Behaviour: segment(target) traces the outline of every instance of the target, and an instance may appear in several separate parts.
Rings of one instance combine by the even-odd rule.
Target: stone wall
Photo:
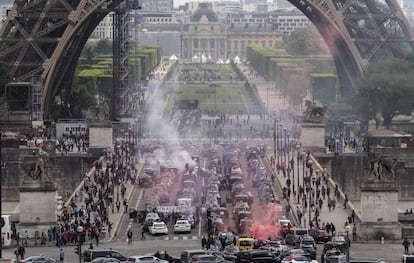
[[[76,187],[87,170],[88,170],[92,167],[92,163],[98,158],[96,157],[81,155],[57,155],[56,158],[50,158],[46,166],[49,171],[49,176],[58,186],[57,192],[65,198],[68,192],[70,195]],[[7,201],[19,201],[19,188],[23,179],[24,171],[22,171],[22,160],[33,155],[33,151],[38,152],[38,148],[26,148],[22,149],[8,148],[4,148],[2,151],[2,160],[8,165],[2,169],[2,182],[1,186],[2,190],[2,200]]]
[[[361,191],[360,187],[363,179],[368,174],[369,168],[367,154],[365,153],[356,154],[352,153],[346,153],[348,154],[334,155],[317,157],[319,163],[324,167],[326,167],[332,178],[348,196],[349,200],[360,200],[361,195]],[[396,179],[399,186],[399,190],[398,199],[401,201],[414,201],[414,192],[411,188],[414,183],[414,167],[410,158],[411,149],[407,150],[399,148],[399,152],[392,148],[389,152],[387,150],[385,154],[398,158],[399,162],[396,168]]]

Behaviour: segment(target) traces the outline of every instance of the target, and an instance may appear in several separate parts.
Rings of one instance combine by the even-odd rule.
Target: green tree
[[[414,93],[414,64],[408,60],[396,59],[392,59],[381,62],[373,63],[367,67],[363,77],[360,82],[358,90],[356,95],[353,99],[353,105],[356,111],[367,121],[375,119],[378,127],[380,117],[383,117],[383,125],[388,128],[391,126],[393,117],[397,115],[410,115],[414,108],[414,101],[412,100]]]
[[[93,57],[95,56],[94,49],[93,45],[91,43],[87,43],[83,49],[81,53],[81,57],[87,58],[86,59],[86,63],[88,64],[92,64],[93,62]]]
[[[106,39],[101,39],[96,43],[94,51],[97,53],[106,54],[112,54],[113,51],[112,46],[112,42],[110,40]]]
[[[317,30],[315,26],[312,25],[306,28],[299,28],[292,32],[292,34],[286,39],[285,44],[285,48],[289,54],[296,56],[314,55],[321,54],[329,54],[328,49],[323,39]]]
[[[71,101],[71,106],[73,117],[82,117],[82,111],[89,109],[91,106],[95,106],[97,103],[96,96],[97,98],[97,93],[96,80],[92,78],[82,78],[78,76],[78,72],[76,72],[72,88]]]

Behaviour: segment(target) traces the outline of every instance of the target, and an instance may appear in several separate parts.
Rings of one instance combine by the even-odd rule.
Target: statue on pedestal
[[[48,175],[46,170],[45,165],[47,161],[48,154],[40,149],[36,162],[25,162],[24,169],[26,173],[26,175],[32,179],[34,181],[41,183],[48,181],[50,181],[50,179]],[[26,181],[28,180],[23,180]]]
[[[306,100],[305,103],[306,110],[303,113],[303,122],[312,123],[321,123],[323,120],[325,116],[326,109],[326,105],[324,105],[318,101],[314,101]]]
[[[383,155],[380,149],[373,149],[375,150],[371,150],[368,154],[369,168],[369,173],[368,175],[370,179],[379,180],[394,181],[395,179],[395,168],[398,162],[398,160],[394,158],[392,159]]]

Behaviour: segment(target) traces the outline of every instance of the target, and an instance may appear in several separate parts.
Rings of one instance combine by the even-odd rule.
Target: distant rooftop
[[[199,7],[194,13],[191,17],[191,22],[199,22],[202,17],[205,15],[209,22],[218,22],[218,17],[216,13],[210,8],[209,3],[199,3]]]
[[[372,130],[367,133],[368,137],[411,137],[411,135],[409,134],[404,134],[391,130],[383,129],[380,129],[376,130]]]

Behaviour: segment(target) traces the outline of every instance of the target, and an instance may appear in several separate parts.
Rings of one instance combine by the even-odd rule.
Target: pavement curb
[[[108,240],[105,240],[105,242],[110,242],[114,240],[118,235],[118,232],[120,224],[124,218],[125,215],[128,214],[128,211],[125,212],[121,214],[123,215],[121,215],[116,223],[114,223],[113,234]],[[137,189],[135,183],[132,185],[131,186],[133,187],[127,197],[129,202],[131,200],[131,196],[135,193]],[[142,162],[139,162],[137,172],[137,177],[138,177],[143,167],[143,166]],[[134,181],[137,182],[137,180]],[[128,206],[129,207],[130,203]]]

